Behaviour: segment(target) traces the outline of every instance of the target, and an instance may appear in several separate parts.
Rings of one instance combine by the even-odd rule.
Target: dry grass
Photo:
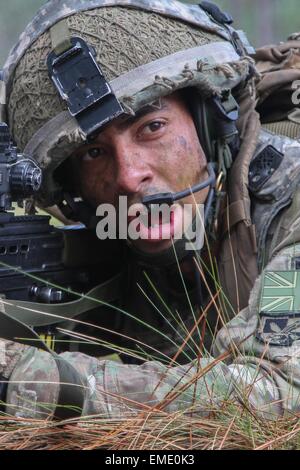
[[[280,418],[272,421],[250,414],[234,403],[227,402],[217,410],[211,410],[210,415],[205,417],[187,415],[181,412],[167,415],[142,414],[134,418],[119,420],[102,419],[98,417],[80,419],[61,422],[30,420],[18,418],[9,419],[5,417],[0,417],[0,450],[93,450],[97,449],[116,450],[227,450],[231,449],[240,450],[251,450],[300,449],[300,418],[296,416],[286,419]]]

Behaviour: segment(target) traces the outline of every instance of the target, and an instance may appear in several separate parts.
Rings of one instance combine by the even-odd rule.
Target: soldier
[[[77,349],[56,354],[4,339],[1,344],[2,397],[8,413],[28,417],[66,417],[78,414],[99,414],[110,417],[121,417],[150,409],[207,411],[211,405],[229,397],[249,403],[268,416],[298,410],[299,382],[297,295],[299,244],[299,141],[267,131],[269,113],[261,130],[253,84],[257,73],[249,54],[253,52],[243,33],[233,30],[231,17],[209,2],[189,6],[173,0],[68,0],[61,2],[50,0],[38,13],[21,36],[5,65],[8,121],[14,140],[21,150],[33,156],[43,168],[44,182],[39,201],[44,207],[57,205],[66,218],[91,225],[98,204],[106,203],[118,208],[120,196],[126,196],[130,205],[135,203],[180,202],[168,221],[159,219],[155,227],[141,227],[149,236],[116,243],[117,249],[111,252],[115,267],[123,269],[120,296],[112,309],[105,303],[100,314],[86,312],[78,318],[90,324],[59,324],[84,340],[97,334],[95,325],[100,328],[100,335],[122,352],[123,363],[96,359],[104,349],[77,344]],[[198,205],[203,203],[207,243],[203,249],[186,250],[186,235],[173,243],[173,236],[183,217],[183,206],[191,204],[194,223]],[[165,240],[161,234],[167,228],[171,235]],[[217,269],[208,263],[215,257]]]

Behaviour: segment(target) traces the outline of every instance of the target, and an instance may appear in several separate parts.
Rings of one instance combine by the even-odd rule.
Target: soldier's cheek
[[[82,175],[81,184],[81,191],[83,198],[91,202],[94,206],[99,204],[104,201],[108,197],[111,190],[111,186],[104,176],[101,171],[90,170],[83,173]]]
[[[179,135],[169,140],[160,145],[159,160],[159,169],[165,180],[168,181],[171,186],[174,190],[180,190],[194,183],[194,180],[199,178],[200,169],[199,160],[199,142],[191,143],[185,135]]]

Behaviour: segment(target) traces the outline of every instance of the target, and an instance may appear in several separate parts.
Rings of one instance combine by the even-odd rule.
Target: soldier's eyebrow
[[[145,106],[138,110],[134,116],[125,115],[121,117],[116,121],[114,125],[118,130],[123,131],[127,129],[136,122],[143,117],[149,114],[162,110],[168,109],[168,102],[161,98],[156,101]],[[97,140],[105,130],[106,125],[98,134],[92,137],[87,139],[87,140],[79,150],[86,147],[88,145],[94,144]],[[110,122],[108,126],[111,124]],[[77,151],[76,150],[75,155]]]
[[[115,125],[121,130],[125,130],[136,122],[143,117],[154,112],[160,111],[168,108],[166,101],[160,100],[145,106],[139,110],[138,110],[134,116],[125,116],[125,117],[120,119],[120,121]]]

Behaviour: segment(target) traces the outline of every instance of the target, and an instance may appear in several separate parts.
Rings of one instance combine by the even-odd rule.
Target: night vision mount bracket
[[[69,38],[70,47],[59,54],[54,50],[48,55],[47,64],[50,77],[61,97],[67,104],[70,114],[75,117],[82,131],[90,138],[104,125],[125,112],[95,60],[95,50],[85,42],[82,38],[76,37]]]

